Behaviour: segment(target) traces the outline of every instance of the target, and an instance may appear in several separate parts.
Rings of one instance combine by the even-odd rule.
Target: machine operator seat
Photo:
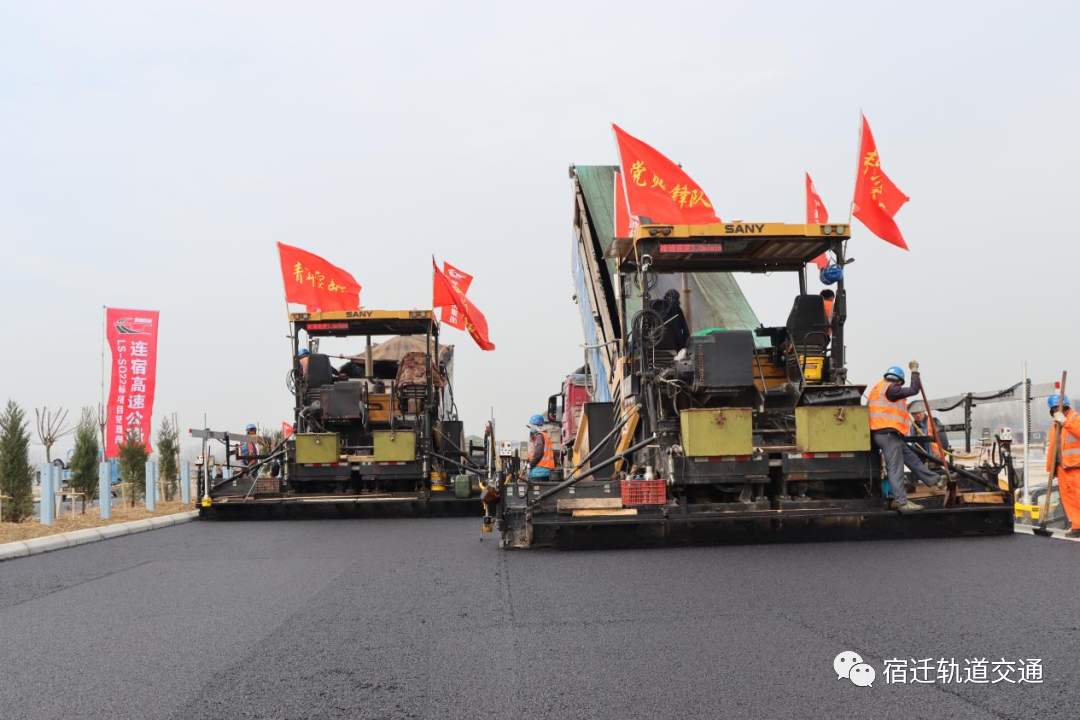
[[[824,299],[819,295],[800,295],[796,297],[785,327],[791,344],[791,351],[786,359],[789,370],[789,381],[803,376],[798,366],[803,362],[799,359],[821,358],[823,363],[825,352],[830,340],[830,322],[825,310]]]
[[[334,373],[328,355],[317,353],[313,353],[309,356],[307,368],[306,384],[309,391],[332,383],[334,378]]]
[[[792,309],[787,319],[786,328],[792,343],[798,348],[806,346],[823,350],[829,341],[830,323],[824,307],[824,299],[818,295],[799,295],[795,299]]]

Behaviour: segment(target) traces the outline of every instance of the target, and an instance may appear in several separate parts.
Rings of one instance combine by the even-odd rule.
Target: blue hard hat
[[[297,356],[299,358],[305,357],[309,355],[310,354],[308,349],[306,348],[301,348],[298,353]]]
[[[257,426],[254,424],[250,424],[249,422],[246,427],[246,431],[249,432],[255,430],[257,430]]]
[[[1066,396],[1062,396],[1058,394],[1054,394],[1049,397],[1047,401],[1048,407],[1051,411],[1055,410],[1058,406],[1066,406],[1071,407],[1070,397]]]
[[[887,379],[893,377],[903,383],[905,379],[905,374],[902,368],[898,366],[891,366],[884,372],[884,377]]]
[[[543,426],[544,422],[544,417],[540,414],[534,414],[529,420],[527,424],[529,426],[534,426],[539,427]]]
[[[829,263],[826,267],[821,269],[819,276],[821,283],[825,285],[830,285],[834,284],[843,278],[843,267],[835,263]]]

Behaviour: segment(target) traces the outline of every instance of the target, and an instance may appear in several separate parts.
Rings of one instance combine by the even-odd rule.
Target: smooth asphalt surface
[[[0,564],[0,717],[7,718],[536,718],[1066,718],[1080,713],[1080,545],[1019,535],[999,538],[593,551],[501,551],[494,534],[481,537],[478,518],[196,522]],[[1042,659],[1043,684],[889,685],[881,675],[885,658]],[[832,658],[845,649],[859,652],[879,673],[872,688],[836,678]]]

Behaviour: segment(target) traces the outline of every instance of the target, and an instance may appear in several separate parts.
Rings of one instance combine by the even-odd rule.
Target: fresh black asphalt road
[[[1080,713],[1080,545],[1030,537],[591,551],[501,551],[494,535],[481,536],[477,518],[192,523],[0,564],[0,718],[18,718],[528,718],[1066,718]],[[883,660],[892,659],[1041,659],[1043,684],[886,684]],[[832,658],[845,649],[860,653],[879,673],[873,687],[859,687],[833,673]]]

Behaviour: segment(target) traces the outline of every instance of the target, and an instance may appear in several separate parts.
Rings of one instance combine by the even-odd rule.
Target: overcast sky
[[[1077,5],[1070,3],[541,2],[537,3],[23,2],[0,0],[0,242],[4,267],[0,399],[76,409],[99,401],[102,305],[161,310],[156,417],[175,410],[183,428],[202,424],[239,431],[248,421],[271,425],[290,418],[285,310],[274,242],[298,244],[350,270],[363,286],[361,302],[367,308],[427,308],[431,299],[430,255],[476,275],[469,297],[486,313],[497,352],[482,353],[465,334],[446,329],[458,348],[455,393],[469,432],[476,432],[493,408],[504,437],[517,435],[582,358],[582,335],[570,277],[571,199],[567,165],[615,163],[612,121],[684,165],[725,219],[803,222],[803,172],[809,170],[833,219],[846,219],[853,186],[860,108],[872,124],[885,171],[912,201],[896,216],[912,250],[903,253],[857,225],[850,245],[848,346],[852,381],[873,383],[887,365],[920,359],[931,396],[1001,387],[1017,382],[1024,359],[1038,382],[1080,369],[1077,303],[1080,97]],[[790,278],[755,278],[747,292],[765,324],[783,324],[791,302]]]

